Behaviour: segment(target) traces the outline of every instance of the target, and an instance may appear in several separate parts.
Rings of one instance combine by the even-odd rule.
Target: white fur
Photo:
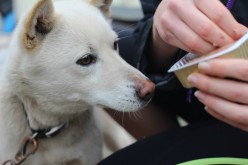
[[[122,60],[117,51],[113,49],[113,42],[117,40],[117,36],[108,23],[101,12],[95,7],[85,2],[78,0],[74,0],[64,1],[54,1],[54,24],[51,31],[43,38],[39,36],[39,42],[34,49],[29,50],[25,47],[22,38],[23,33],[25,30],[25,22],[26,16],[20,21],[14,35],[10,48],[8,60],[3,68],[3,74],[0,80],[0,162],[14,158],[14,157],[23,138],[31,134],[27,119],[31,127],[35,129],[55,126],[65,121],[69,125],[58,135],[50,139],[40,139],[38,151],[22,164],[27,165],[94,165],[101,159],[102,145],[102,134],[95,116],[96,111],[94,107],[106,107],[121,111],[136,111],[147,103],[137,97],[135,86],[135,81],[142,81],[146,79],[141,73]],[[81,66],[75,63],[81,57],[88,53],[93,53],[97,58],[96,63],[86,66]],[[45,7],[39,12],[47,12]],[[27,117],[24,112],[26,110]]]

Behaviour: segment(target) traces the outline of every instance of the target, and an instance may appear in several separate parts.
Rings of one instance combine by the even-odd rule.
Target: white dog
[[[11,43],[8,59],[3,68],[3,73],[0,80],[0,162],[10,165],[22,163],[26,165],[94,165],[101,159],[102,147],[102,135],[96,117],[96,107],[110,108],[121,111],[135,111],[143,107],[151,98],[154,86],[145,76],[122,60],[118,53],[117,36],[108,23],[107,17],[111,0],[92,0],[88,3],[81,0],[62,0],[58,1],[40,0],[19,22]]]

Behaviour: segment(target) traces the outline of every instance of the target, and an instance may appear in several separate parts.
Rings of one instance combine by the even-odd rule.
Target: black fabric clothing
[[[248,140],[248,134],[236,128],[230,126],[214,119],[210,119],[204,121],[197,124],[192,124],[186,127],[178,129],[174,129],[160,134],[145,138],[130,146],[118,151],[98,164],[99,165],[172,165],[198,159],[207,158],[225,158],[230,157],[239,158],[248,158]],[[247,159],[245,164],[242,165],[248,165],[248,159]],[[226,164],[231,162],[226,162]]]

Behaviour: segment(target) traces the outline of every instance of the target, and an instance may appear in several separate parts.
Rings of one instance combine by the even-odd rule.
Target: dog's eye
[[[95,62],[96,61],[96,57],[90,54],[87,54],[85,55],[79,59],[76,63],[77,64],[83,66],[85,66]]]
[[[114,50],[118,50],[118,41],[115,41],[113,45]]]

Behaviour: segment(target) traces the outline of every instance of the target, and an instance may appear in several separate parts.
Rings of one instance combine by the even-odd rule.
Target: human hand
[[[153,39],[155,43],[161,45],[158,49],[171,45],[171,49],[176,47],[198,55],[206,54],[212,51],[217,48],[233,42],[238,39],[246,32],[247,28],[244,26],[238,23],[224,5],[218,0],[212,0],[211,2],[206,0],[162,0],[156,11],[154,16],[153,35]]]
[[[195,87],[199,89],[195,94],[199,101],[203,103],[206,107],[206,111],[216,118],[248,132],[248,59],[215,59],[210,61],[201,63],[198,66],[200,73],[195,73],[191,74],[188,78],[189,82]]]

